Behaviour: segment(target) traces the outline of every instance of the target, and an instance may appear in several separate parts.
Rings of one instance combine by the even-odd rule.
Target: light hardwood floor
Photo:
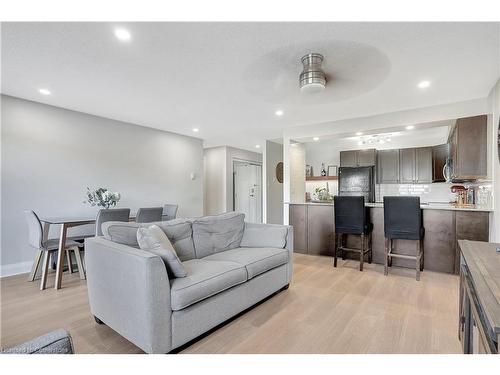
[[[331,258],[296,254],[294,258],[294,275],[290,288],[274,296],[250,311],[185,349],[182,353],[460,353],[460,345],[457,336],[458,276],[424,271],[419,282],[415,281],[414,270],[391,267],[388,278],[384,276],[382,266],[365,264],[365,271],[359,272],[357,262],[340,260],[338,268],[334,269]],[[57,328],[64,328],[71,332],[77,353],[142,353],[139,349],[106,326],[96,324],[90,314],[85,281],[80,281],[77,274],[70,275],[64,274],[63,289],[38,291],[38,282],[28,283],[27,274],[1,279],[1,347],[9,347]],[[49,287],[54,281],[54,274],[50,274],[48,282]]]

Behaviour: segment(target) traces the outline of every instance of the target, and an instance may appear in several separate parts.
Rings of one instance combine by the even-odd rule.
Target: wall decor
[[[276,172],[275,170],[277,180],[279,183],[283,183],[283,162],[278,162],[276,166]]]
[[[328,168],[328,176],[337,176],[338,172],[338,168],[337,165],[329,165]]]
[[[306,165],[306,177],[312,177],[313,175],[313,167],[310,165]]]

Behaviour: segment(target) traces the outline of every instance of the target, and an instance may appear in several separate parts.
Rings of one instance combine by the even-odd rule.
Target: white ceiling
[[[131,23],[125,24],[103,23],[2,23],[2,93],[106,117],[193,136],[192,127],[201,129],[196,136],[204,139],[206,145],[228,145],[258,151],[253,147],[267,139],[280,137],[284,128],[377,114],[486,97],[500,75],[500,42],[499,23]],[[301,70],[300,57],[308,52],[319,52],[325,56],[325,70],[329,78],[326,91],[315,95],[301,95],[298,86],[298,76]],[[123,43],[114,38],[113,31],[116,26],[126,27],[132,34],[131,42]],[[417,83],[425,78],[433,83],[425,92],[417,88]],[[42,87],[50,88],[52,96],[41,96],[37,90]],[[285,111],[281,118],[273,114],[278,109]]]

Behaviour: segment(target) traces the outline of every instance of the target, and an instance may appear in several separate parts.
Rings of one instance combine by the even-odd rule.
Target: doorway
[[[233,161],[233,207],[236,212],[241,212],[245,214],[245,221],[252,223],[262,223],[262,166],[259,164],[242,161]]]

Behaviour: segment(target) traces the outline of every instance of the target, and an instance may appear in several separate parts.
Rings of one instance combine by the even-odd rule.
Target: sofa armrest
[[[242,241],[241,242],[241,247],[269,247],[286,248],[289,254],[288,271],[287,279],[290,284],[293,270],[293,226],[271,224],[249,223],[245,223],[245,228]]]
[[[85,239],[85,251],[88,292],[90,307],[93,315],[133,343],[148,353],[165,353],[171,351],[171,321],[170,284],[164,263],[160,257],[149,252],[113,242],[100,237]]]
[[[71,337],[68,332],[62,329],[59,329],[14,347],[5,350],[1,353],[10,354],[73,354],[74,350]]]

